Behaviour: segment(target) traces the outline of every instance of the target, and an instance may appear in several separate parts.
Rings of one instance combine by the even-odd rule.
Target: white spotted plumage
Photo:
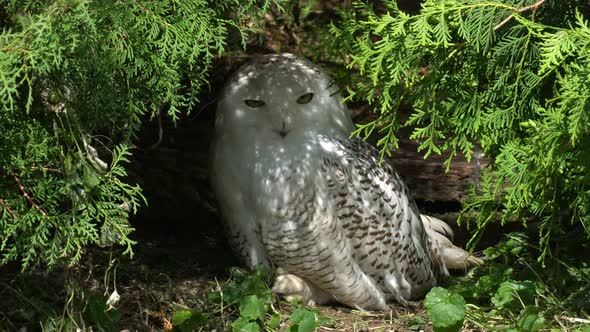
[[[378,164],[379,153],[371,146],[358,138],[349,139],[353,125],[349,114],[329,76],[312,63],[289,54],[259,56],[239,69],[226,84],[218,105],[215,137],[212,149],[212,183],[232,246],[248,267],[259,265],[278,268],[279,276],[273,289],[289,298],[300,297],[311,303],[322,303],[334,300],[359,309],[383,309],[390,298],[406,305],[408,300],[422,296],[447,272],[441,243],[447,238],[438,230],[447,229],[435,219],[423,221],[405,185],[391,166]],[[446,251],[460,254],[465,266],[468,253],[451,245]]]

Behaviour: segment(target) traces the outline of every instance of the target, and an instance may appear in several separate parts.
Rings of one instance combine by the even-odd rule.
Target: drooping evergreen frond
[[[427,156],[434,153],[448,152],[447,168],[451,166],[452,159],[461,151],[469,160],[477,145],[494,161],[491,171],[466,203],[465,208],[479,213],[476,223],[481,232],[499,210],[505,220],[516,218],[526,222],[532,214],[540,220],[540,243],[544,253],[539,259],[545,259],[553,234],[566,224],[581,225],[589,238],[590,161],[588,149],[590,139],[588,121],[590,107],[588,101],[590,35],[587,19],[581,14],[582,6],[575,1],[557,11],[556,3],[531,0],[480,1],[464,0],[445,0],[440,1],[425,1],[419,14],[409,15],[398,9],[394,1],[385,1],[387,11],[377,12],[361,2],[331,30],[340,46],[348,46],[346,51],[351,53],[349,68],[358,69],[362,77],[349,97],[364,99],[373,105],[379,117],[372,122],[358,127],[356,134],[364,136],[377,129],[385,136],[379,141],[383,156],[397,144],[396,129],[402,126],[414,126],[411,138],[420,140],[420,150]],[[414,108],[406,123],[397,123],[397,109],[400,104],[411,104]],[[352,14],[361,19],[358,25],[349,19]],[[563,17],[556,21],[556,11]]]
[[[126,165],[133,141],[143,119],[166,113],[175,122],[181,112],[189,112],[197,101],[198,93],[207,86],[208,72],[215,57],[234,45],[228,45],[229,36],[235,34],[243,41],[269,6],[284,6],[289,2],[280,0],[250,1],[227,0],[221,1],[123,1],[111,2],[80,0],[39,1],[13,0],[0,2],[0,133],[2,140],[0,147],[0,266],[12,261],[21,261],[23,270],[39,264],[54,266],[59,263],[73,264],[79,260],[88,244],[106,245],[121,244],[130,254],[133,241],[128,237],[132,229],[127,220],[144,200],[139,187],[127,182]]]

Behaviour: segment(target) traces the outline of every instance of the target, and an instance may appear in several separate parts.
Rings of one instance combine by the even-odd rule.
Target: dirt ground
[[[136,257],[130,260],[122,260],[119,264],[117,275],[117,290],[121,297],[121,301],[118,307],[122,314],[121,327],[132,331],[167,330],[171,329],[170,316],[171,312],[188,308],[209,312],[217,308],[206,300],[208,294],[229,277],[229,268],[238,264],[231,255],[219,228],[214,225],[202,233],[188,228],[174,234],[169,233],[170,228],[159,227],[141,231],[141,244],[136,249]],[[361,312],[337,306],[319,307],[320,313],[331,321],[328,325],[321,327],[318,331],[406,331],[431,330],[427,317],[421,306],[415,309],[406,308],[393,304],[388,311],[379,313]],[[214,315],[209,319],[210,325],[202,331],[221,331],[228,328],[231,318],[220,315]],[[105,290],[97,272],[93,284],[97,292]],[[95,257],[108,260],[105,253],[94,252]],[[288,310],[287,305],[279,304],[279,310]],[[286,317],[283,325],[288,324]]]
[[[120,303],[116,306],[122,314],[121,328],[133,331],[154,331],[171,330],[172,326],[170,318],[172,312],[185,309],[196,309],[206,312],[214,312],[217,308],[207,300],[207,294],[225,282],[229,276],[229,269],[238,264],[231,254],[218,224],[212,224],[207,228],[196,229],[188,225],[180,227],[162,224],[140,229],[137,237],[139,244],[135,250],[136,254],[133,259],[121,259],[117,264],[116,288],[121,297]],[[405,308],[392,303],[386,312],[361,312],[337,306],[325,306],[319,307],[320,314],[329,320],[329,324],[321,327],[318,331],[431,331],[432,329],[421,303],[417,303],[417,308]],[[91,254],[86,266],[80,270],[80,275],[83,285],[98,293],[105,292],[104,279],[104,267],[108,265],[109,257],[106,251],[95,249]],[[208,326],[201,331],[220,331],[227,330],[233,316],[211,315]],[[277,309],[284,312],[290,310],[286,304],[280,303]],[[288,322],[286,317],[282,325],[287,326]],[[112,283],[108,293],[114,290]],[[91,272],[90,266],[94,266],[95,270]]]

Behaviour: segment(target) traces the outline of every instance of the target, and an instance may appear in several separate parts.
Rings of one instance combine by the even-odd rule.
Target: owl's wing
[[[268,258],[260,238],[260,229],[255,216],[251,211],[251,203],[249,195],[243,189],[243,171],[233,159],[233,154],[227,152],[226,148],[230,146],[224,140],[213,140],[211,167],[211,185],[216,197],[223,223],[224,229],[233,252],[242,262],[246,267],[253,268],[260,266],[267,269],[271,269],[271,263]]]
[[[310,185],[301,187],[296,190],[290,190],[290,180],[283,184],[283,192],[296,193],[276,214],[269,223],[264,225],[261,237],[268,255],[279,275],[272,290],[288,298],[298,297],[307,303],[323,303],[332,299],[351,307],[363,310],[383,310],[386,306],[386,300],[374,280],[367,276],[352,256],[352,246],[337,217],[333,212],[334,201],[325,196],[327,192],[323,186]]]
[[[359,138],[355,138],[345,142],[340,142],[342,150],[335,158],[325,158],[322,170],[326,179],[327,187],[334,201],[339,222],[351,244],[353,257],[365,273],[374,280],[388,298],[394,298],[404,305],[407,300],[422,296],[434,285],[440,276],[448,274],[439,249],[434,247],[421,219],[417,206],[410,196],[406,186],[391,165],[379,162],[379,151]]]

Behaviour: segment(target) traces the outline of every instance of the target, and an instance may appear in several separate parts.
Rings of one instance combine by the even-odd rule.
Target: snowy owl
[[[423,296],[443,276],[448,275],[447,268],[461,268],[481,261],[450,243],[452,232],[444,222],[420,214],[405,185],[390,164],[379,165],[379,152],[361,139],[349,137],[354,127],[349,113],[330,77],[313,63],[290,54],[258,56],[244,65],[227,81],[218,104],[212,153],[211,181],[232,247],[248,267],[276,268],[278,274],[273,290],[289,299],[298,298],[310,304],[320,304],[334,301],[362,310],[385,309],[387,301],[394,300],[405,306],[409,300]]]

